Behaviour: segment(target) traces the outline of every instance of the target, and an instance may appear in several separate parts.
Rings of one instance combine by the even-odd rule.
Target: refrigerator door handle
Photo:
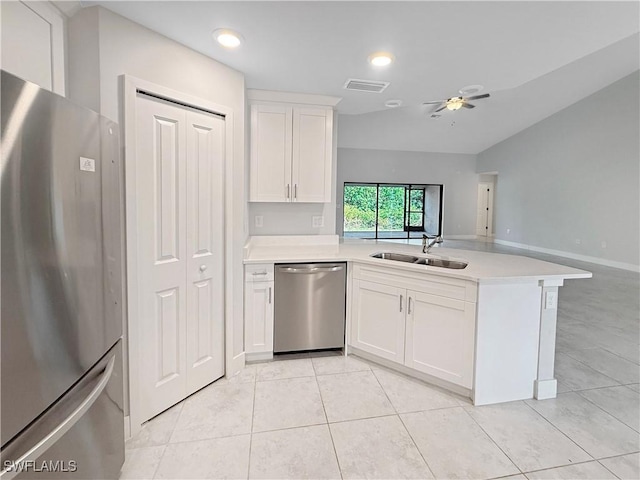
[[[0,473],[0,480],[8,480],[13,478],[21,472],[20,465],[30,461],[34,461],[38,458],[52,446],[68,431],[76,424],[91,407],[102,393],[109,381],[113,372],[116,358],[114,355],[109,361],[99,381],[90,393],[74,411],[63,421],[59,424],[12,464],[17,468],[7,469],[3,469]]]

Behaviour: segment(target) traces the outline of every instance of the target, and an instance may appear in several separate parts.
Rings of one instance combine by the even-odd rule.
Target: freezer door
[[[1,438],[3,446],[59,398],[115,344],[122,333],[121,249],[114,239],[121,235],[119,222],[115,220],[120,200],[112,185],[121,165],[118,155],[116,124],[102,125],[106,136],[101,136],[101,120],[99,115],[3,71],[1,79],[1,167],[0,171],[1,327]],[[116,151],[115,157],[104,158],[101,152]],[[105,211],[105,202],[113,202],[109,211]],[[109,240],[105,242],[104,230],[110,232]]]
[[[122,346],[120,341],[79,382],[46,412],[4,448],[1,454],[2,462],[0,480],[16,478],[20,480],[33,479],[117,479],[124,459],[123,381],[122,376]]]

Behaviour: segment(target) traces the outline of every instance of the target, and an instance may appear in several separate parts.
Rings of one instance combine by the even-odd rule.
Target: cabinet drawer
[[[406,270],[383,267],[375,267],[356,263],[353,267],[353,276],[358,279],[385,284],[433,295],[469,302],[476,302],[477,292],[477,286],[474,282],[453,278],[436,275],[426,272],[415,272]]]
[[[245,282],[272,281],[274,280],[274,264],[253,264],[245,265]]]

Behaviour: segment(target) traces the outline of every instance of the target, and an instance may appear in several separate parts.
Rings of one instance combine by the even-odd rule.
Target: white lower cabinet
[[[438,378],[469,389],[473,386],[473,371],[475,320],[475,304],[458,298],[450,298],[382,283],[354,278],[351,311],[351,345],[364,351]]]
[[[408,298],[406,330],[406,345],[404,362],[406,366],[467,388],[472,388],[475,320],[475,304],[459,300],[412,291],[407,291]]]
[[[269,359],[273,353],[274,315],[274,292],[273,265],[259,266],[252,265],[247,267],[245,273],[245,352],[249,360]]]
[[[355,279],[353,283],[352,312],[353,316],[351,338],[352,345],[365,351],[396,362],[403,363],[405,354],[405,335],[404,290],[392,286]]]

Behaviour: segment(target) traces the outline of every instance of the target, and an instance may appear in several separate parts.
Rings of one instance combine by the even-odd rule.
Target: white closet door
[[[136,174],[138,245],[138,298],[140,317],[128,321],[136,322],[139,330],[140,372],[139,381],[142,420],[151,418],[224,374],[224,175],[225,123],[223,118],[204,113],[141,94],[136,98]]]
[[[224,307],[223,288],[224,266],[223,210],[224,206],[224,119],[211,115],[189,111],[187,115],[187,167],[186,171],[187,201],[187,271],[187,395],[191,394],[224,374]]]
[[[136,101],[136,173],[138,244],[138,300],[140,317],[128,319],[138,323],[140,343],[140,388],[141,410],[146,421],[182,399],[186,390],[186,274],[186,144],[186,111],[166,102],[139,94]]]

